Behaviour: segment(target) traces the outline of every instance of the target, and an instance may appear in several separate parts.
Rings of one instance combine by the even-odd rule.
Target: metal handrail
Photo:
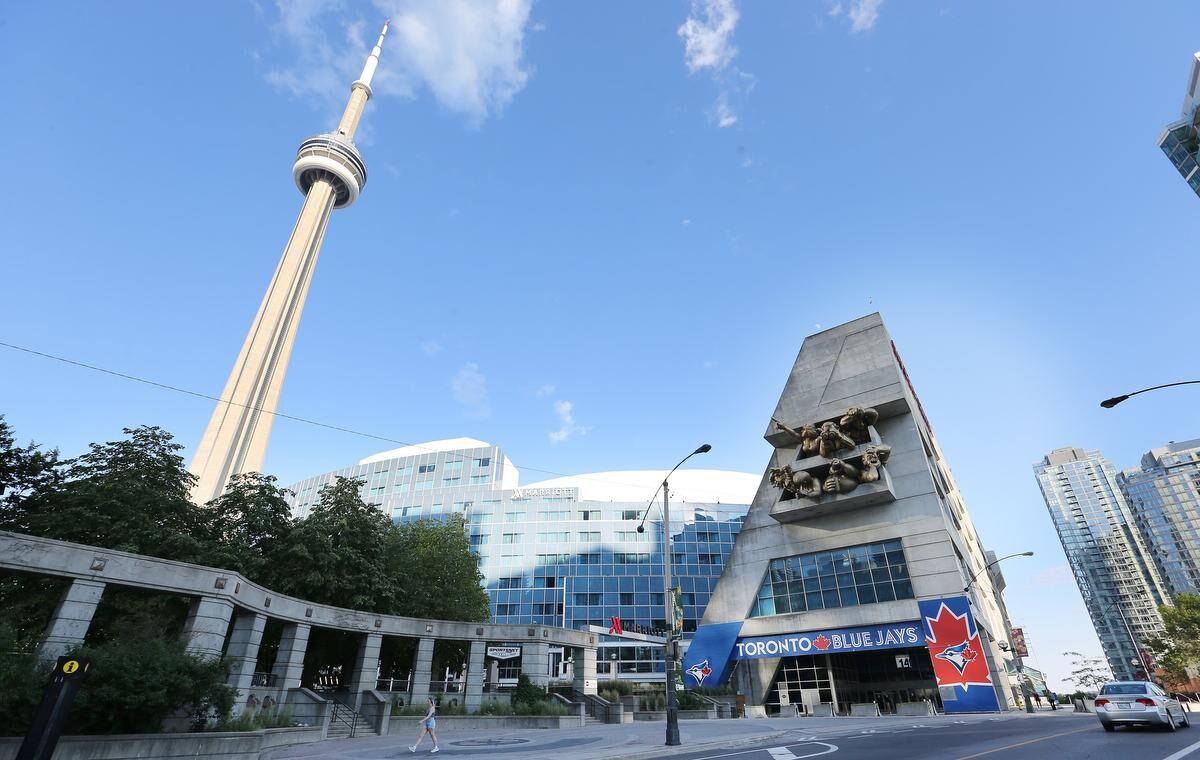
[[[349,738],[355,738],[360,717],[356,711],[334,700],[330,700],[330,704],[332,708],[331,720],[341,723],[349,728]]]

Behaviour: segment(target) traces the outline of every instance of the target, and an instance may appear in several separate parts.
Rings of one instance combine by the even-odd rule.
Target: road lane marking
[[[759,748],[703,757],[696,760],[715,760],[719,758],[723,758],[762,752],[769,752],[774,760],[802,760],[835,752],[839,749],[836,745],[825,742],[815,741],[810,741],[800,744],[792,743],[792,747],[812,745],[820,745],[824,748],[817,752],[810,752],[806,754],[795,755],[785,747]],[[775,755],[779,750],[787,754]]]
[[[1028,745],[1049,739],[1077,733],[1084,731],[1094,730],[1094,726],[1088,727],[1035,738],[1020,742],[957,758],[957,760],[969,760],[1002,751]]]
[[[1163,760],[1178,760],[1200,748],[1200,741],[1198,741],[1164,758]]]

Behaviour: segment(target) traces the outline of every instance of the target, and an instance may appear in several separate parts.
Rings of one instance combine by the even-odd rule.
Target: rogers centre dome
[[[578,488],[580,501],[634,502],[648,500],[660,486],[668,470],[631,470],[627,471],[607,471],[555,478],[523,485],[522,489]],[[747,505],[753,500],[761,479],[760,475],[733,471],[705,469],[680,469],[671,476],[670,484],[672,501],[699,503],[713,503]]]

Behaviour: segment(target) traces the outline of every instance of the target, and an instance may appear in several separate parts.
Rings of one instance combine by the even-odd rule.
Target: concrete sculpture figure
[[[879,415],[875,409],[868,407],[850,407],[844,416],[840,417],[839,424],[841,430],[857,444],[862,444],[870,441],[869,426],[873,425],[878,421]]]
[[[823,492],[833,494],[846,493],[855,489],[859,484],[859,470],[849,463],[839,459],[833,459],[830,464],[828,473],[823,484]]]
[[[877,444],[866,447],[862,457],[862,469],[859,479],[861,483],[878,482],[881,477],[879,469],[887,462],[891,452],[891,447],[883,444]]]
[[[844,449],[853,449],[856,444],[852,439],[843,433],[837,423],[830,421],[821,424],[819,436],[819,456],[831,460],[837,452]]]

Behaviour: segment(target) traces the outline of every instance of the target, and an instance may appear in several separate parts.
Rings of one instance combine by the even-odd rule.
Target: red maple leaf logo
[[[814,646],[818,649],[823,651],[827,649],[831,645],[831,641],[822,634],[818,636],[818,638],[813,641]]]
[[[927,642],[938,685],[942,687],[951,686],[992,685],[991,677],[985,658],[978,657],[982,649],[978,634],[970,632],[967,614],[957,615],[942,603],[935,618],[925,618],[929,631]]]

